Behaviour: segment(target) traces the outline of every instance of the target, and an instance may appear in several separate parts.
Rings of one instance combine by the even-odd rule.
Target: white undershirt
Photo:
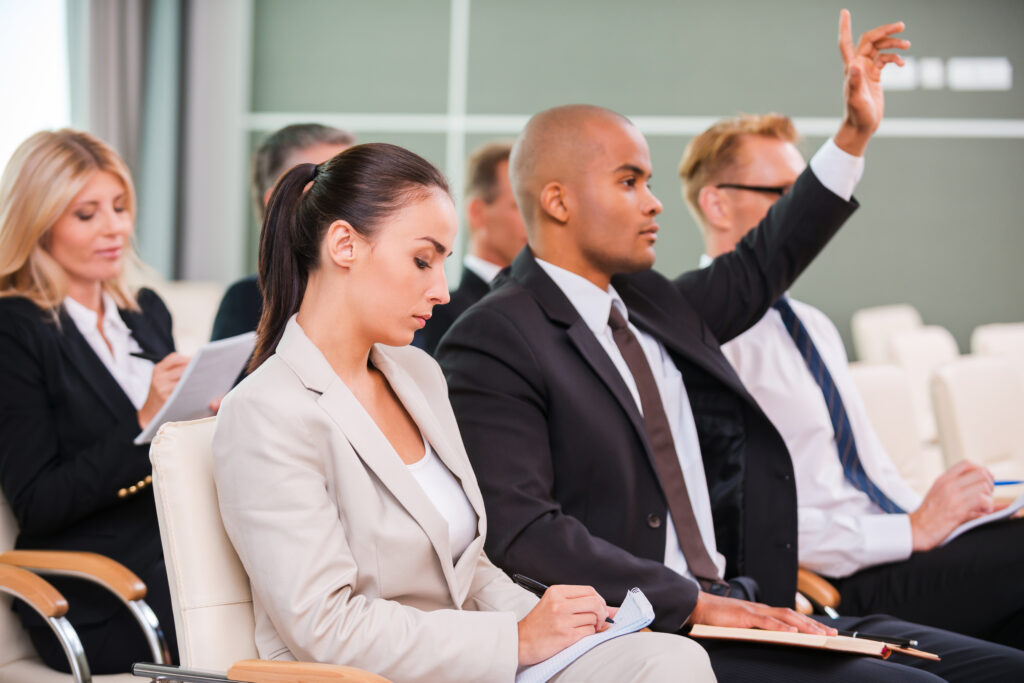
[[[438,511],[448,523],[452,561],[456,563],[462,554],[475,538],[477,533],[477,516],[459,481],[444,464],[424,437],[423,441],[425,454],[422,459],[406,466]]]
[[[65,310],[87,342],[120,386],[137,410],[141,408],[147,398],[152,377],[154,363],[129,355],[142,350],[118,312],[116,304],[109,294],[102,293],[103,310],[102,336],[97,327],[97,313],[68,296],[63,301]],[[104,341],[104,335],[110,346]]]

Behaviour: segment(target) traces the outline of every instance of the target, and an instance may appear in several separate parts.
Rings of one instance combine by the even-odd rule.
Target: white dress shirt
[[[463,263],[464,267],[472,272],[482,279],[485,283],[490,284],[502,269],[502,267],[471,254],[467,254],[464,258]]]
[[[845,477],[836,446],[834,430],[821,389],[809,371],[805,362],[776,309],[772,309],[749,330],[723,346],[723,351],[750,392],[781,434],[794,464],[798,502],[799,564],[831,578],[841,578],[872,565],[908,559],[912,551],[912,536],[908,514],[886,514]],[[848,416],[860,460],[872,481],[904,510],[913,511],[920,505],[921,497],[904,482],[873,429],[848,368],[846,352],[837,329],[822,312],[806,304],[790,299],[792,308],[806,328],[836,384]]]
[[[628,322],[628,311],[614,288],[609,286],[607,291],[602,290],[585,278],[537,258],[538,263],[567,297],[614,364],[633,397],[638,411],[642,414],[641,402],[634,378],[614,341],[608,322],[611,306],[615,305],[626,319],[629,328],[639,341],[652,371],[663,403],[691,503],[703,542],[720,573],[724,575],[725,557],[717,552],[710,502],[694,418],[681,374],[662,344]],[[680,547],[670,514],[666,513],[666,544],[664,562],[669,568],[695,581]]]
[[[475,512],[459,481],[440,459],[425,438],[423,438],[425,456],[418,461],[406,466],[438,511],[447,520],[453,563],[456,563],[466,549],[476,537],[478,520]]]
[[[102,336],[97,326],[98,314],[70,297],[65,297],[63,303],[66,311],[84,338],[120,386],[137,410],[145,403],[152,379],[153,363],[130,355],[143,349],[131,335],[131,331],[120,316],[116,304],[110,295],[104,292],[102,296],[103,307]],[[104,341],[104,336],[111,346]]]

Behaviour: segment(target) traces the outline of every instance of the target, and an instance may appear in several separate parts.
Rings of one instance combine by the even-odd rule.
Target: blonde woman
[[[160,297],[146,289],[133,294],[124,282],[124,265],[132,255],[131,239],[136,206],[133,184],[124,162],[105,143],[81,131],[63,130],[34,134],[17,148],[0,179],[0,484],[19,524],[18,548],[94,551],[122,562],[144,580],[148,588],[147,601],[159,617],[172,650],[175,644],[165,570],[149,476],[148,448],[132,441],[156,414],[180,377],[187,359],[174,353],[170,316]],[[71,605],[68,615],[82,642],[93,674],[128,672],[132,662],[150,658],[148,649],[130,614],[108,593],[84,582],[53,580]],[[42,659],[54,669],[69,670],[64,654],[48,627],[29,609],[20,606],[19,612]],[[163,359],[156,363],[131,354],[141,352]]]

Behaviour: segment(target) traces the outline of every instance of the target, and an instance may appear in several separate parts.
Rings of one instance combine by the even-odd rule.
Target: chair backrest
[[[225,289],[220,283],[203,281],[172,281],[158,284],[157,290],[171,313],[173,321],[173,334],[177,350],[186,355],[191,355],[203,344],[209,341],[217,311]]]
[[[37,657],[35,651],[19,619],[11,609],[12,597],[5,594],[0,594],[0,668],[17,661]],[[12,511],[4,495],[0,491],[0,552],[13,549],[18,532],[18,526]],[[0,681],[5,677],[0,671]]]
[[[850,372],[864,403],[871,424],[890,457],[906,482],[923,496],[945,468],[941,452],[935,448],[925,449],[917,429],[917,418],[908,380],[903,369],[894,365],[878,365],[863,363],[851,363]]]
[[[890,362],[888,341],[892,334],[917,328],[922,326],[921,316],[915,308],[908,304],[891,305],[866,308],[856,311],[852,317],[851,324],[854,346],[857,357],[860,361],[872,363],[883,363]]]
[[[996,323],[978,326],[971,335],[971,348],[973,354],[1002,357],[1010,361],[1019,372],[1024,376],[1024,323]]]
[[[163,425],[151,446],[150,457],[153,467],[153,484],[161,537],[169,582],[181,662],[183,666],[224,671],[237,660],[258,657],[254,641],[254,622],[248,578],[222,525],[212,470],[211,445],[216,417]]]
[[[936,423],[931,401],[930,381],[936,369],[958,357],[959,351],[955,340],[949,331],[939,326],[929,325],[912,330],[896,333],[889,340],[890,354],[894,363],[905,370],[915,408],[919,432],[926,442],[934,442],[937,437]]]
[[[997,479],[1024,479],[1024,382],[1005,359],[980,356],[965,356],[936,370],[932,388],[941,444],[948,463],[952,464],[966,458],[989,467]]]

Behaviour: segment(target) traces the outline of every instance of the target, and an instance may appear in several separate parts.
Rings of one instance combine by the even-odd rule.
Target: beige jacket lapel
[[[479,556],[483,551],[483,544],[486,533],[486,518],[483,500],[470,464],[461,445],[458,434],[445,429],[438,420],[436,412],[429,406],[429,401],[448,401],[448,394],[427,397],[405,369],[388,354],[388,347],[376,344],[371,353],[371,362],[384,374],[392,388],[442,461],[459,481],[477,517],[477,535],[460,557],[455,567],[456,581],[459,591],[454,596],[460,607],[468,592]]]
[[[476,565],[475,561],[463,563],[461,559],[479,555],[482,538],[482,532],[462,555],[457,573],[453,565],[447,522],[429,499],[362,405],[335,373],[322,353],[305,334],[293,316],[287,325],[276,352],[292,369],[307,388],[321,395],[317,402],[337,425],[358,456],[422,528],[430,540],[440,563],[454,603],[461,607],[470,586],[472,575],[463,565]],[[374,347],[370,359],[386,376],[393,389],[445,463],[460,480],[466,482],[460,466],[453,466],[450,448],[438,424],[427,407],[425,398],[405,371]],[[475,497],[467,490],[467,494],[478,516],[478,530],[483,521],[482,504],[479,492],[475,489]]]

